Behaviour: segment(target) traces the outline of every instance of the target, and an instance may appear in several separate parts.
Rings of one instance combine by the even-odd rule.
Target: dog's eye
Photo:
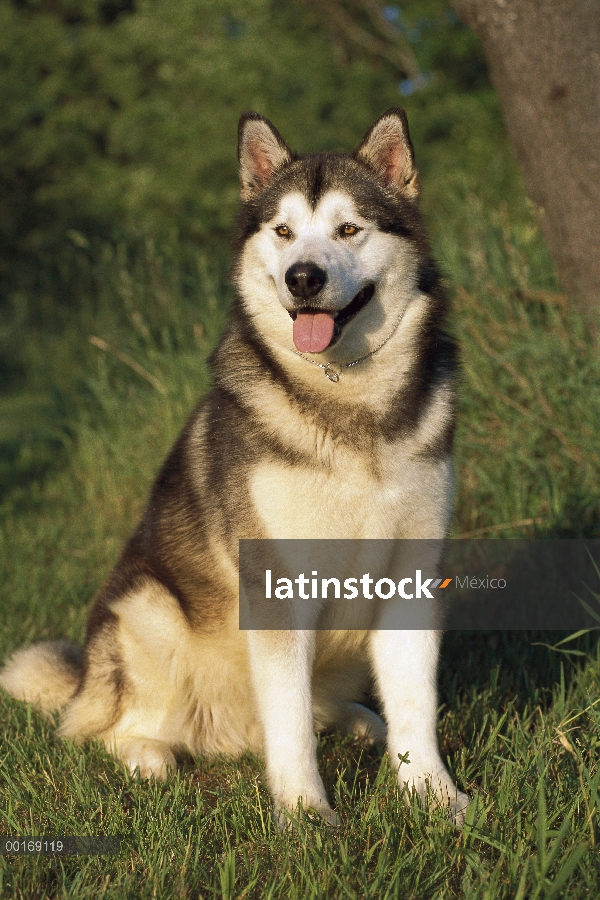
[[[357,226],[353,224],[349,223],[345,223],[338,228],[338,233],[340,237],[347,237],[352,236],[358,233],[361,229]]]
[[[283,224],[276,227],[275,231],[278,236],[285,238],[291,238],[291,231],[287,225]]]

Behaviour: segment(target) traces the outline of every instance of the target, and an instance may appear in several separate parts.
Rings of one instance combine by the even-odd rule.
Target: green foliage
[[[0,130],[1,238],[0,264],[12,282],[33,277],[40,264],[48,268],[69,254],[68,242],[118,235],[129,240],[140,234],[164,237],[174,229],[185,239],[213,244],[229,232],[237,202],[235,143],[239,112],[251,107],[274,119],[290,144],[300,150],[352,148],[378,113],[401,100],[393,67],[356,52],[332,55],[331,37],[310,5],[299,2],[281,5],[273,0],[182,0],[176,4],[162,0],[58,0],[52,3],[17,0],[0,5],[0,91],[4,101]],[[412,13],[426,16],[420,27],[422,66],[435,68],[430,94],[490,92],[479,60],[479,46],[466,29],[447,17],[444,3],[412,3]],[[423,107],[414,96],[405,104],[414,111],[417,144],[438,143],[456,129],[456,108],[422,116]],[[464,145],[464,132],[477,120],[480,104],[462,110],[454,150]],[[481,171],[481,159],[475,158],[469,172]],[[430,158],[423,152],[422,163],[427,171]],[[499,116],[496,107],[492,113],[498,131]]]
[[[326,33],[314,21],[304,25],[298,11],[267,0],[250,0],[242,4],[226,0],[139,0],[134,4],[122,3],[122,13],[106,18],[106,4],[98,0],[60,0],[56,3],[1,4],[0,11],[0,90],[4,98],[0,166],[5,193],[4,241],[35,253],[52,247],[69,227],[158,234],[176,226],[192,237],[204,239],[229,228],[237,201],[235,145],[239,113],[251,107],[275,118],[292,143],[304,149],[314,148],[313,134],[318,127],[320,145],[349,145],[368,125],[375,94],[383,106],[396,99],[395,88],[383,72],[375,73],[361,59],[349,63],[343,72],[332,64]]]

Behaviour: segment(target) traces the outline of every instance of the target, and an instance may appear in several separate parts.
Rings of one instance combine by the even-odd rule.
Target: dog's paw
[[[377,743],[385,743],[387,735],[387,729],[384,722],[377,714],[366,707],[358,703],[348,703],[348,711],[344,723],[344,732],[353,736],[357,741],[366,745],[371,745]]]
[[[385,743],[387,735],[387,728],[380,716],[363,705],[357,702],[330,700],[326,703],[315,707],[315,730],[326,732],[337,732],[354,737],[356,741],[368,745],[379,743]]]
[[[455,796],[449,800],[449,809],[452,820],[458,827],[464,826],[467,808],[471,802],[471,798],[466,794],[457,790],[456,788]]]
[[[448,811],[451,820],[458,826],[463,826],[465,819],[466,810],[470,802],[469,796],[458,790],[447,771],[438,769],[430,773],[407,775],[399,775],[399,785],[415,791],[419,797],[421,804],[425,807],[432,801],[438,806]]]
[[[116,746],[116,752],[119,758],[127,767],[133,776],[141,779],[154,778],[165,781],[170,770],[174,771],[176,767],[175,757],[168,744],[157,740],[140,738],[119,741]]]

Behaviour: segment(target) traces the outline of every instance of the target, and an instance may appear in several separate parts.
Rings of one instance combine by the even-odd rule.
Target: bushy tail
[[[15,698],[36,704],[45,712],[51,712],[65,705],[72,697],[79,685],[83,669],[83,657],[81,648],[65,641],[55,641],[38,643],[17,651],[10,657],[0,675],[0,686]]]

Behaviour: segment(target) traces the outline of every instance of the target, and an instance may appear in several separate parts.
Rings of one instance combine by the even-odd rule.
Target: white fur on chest
[[[250,489],[253,503],[267,534],[273,539],[358,539],[433,538],[442,536],[451,499],[451,472],[449,460],[433,462],[412,456],[404,443],[398,442],[381,450],[376,459],[346,450],[342,452],[330,451],[330,467],[312,467],[264,460],[255,467],[250,478]]]

